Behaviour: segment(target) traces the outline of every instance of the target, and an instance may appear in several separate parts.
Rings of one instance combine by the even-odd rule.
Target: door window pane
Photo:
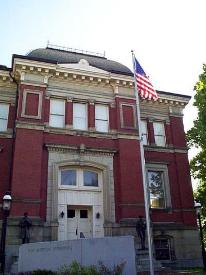
[[[108,106],[102,105],[95,105],[95,125],[96,131],[103,132],[108,132],[109,125],[109,121],[108,116],[109,118],[108,111]]]
[[[62,170],[61,173],[61,185],[65,185],[74,186],[76,185],[76,170]]]
[[[90,171],[84,171],[83,174],[84,186],[91,186],[98,187],[98,174],[94,172]]]
[[[0,131],[7,131],[8,117],[9,109],[9,105],[7,104],[0,104]]]
[[[75,209],[67,209],[67,218],[74,218],[75,216]]]
[[[74,129],[85,130],[87,129],[87,111],[86,104],[74,103],[73,106],[73,127]]]
[[[80,218],[88,218],[88,210],[80,210]]]
[[[163,172],[161,171],[153,171],[149,170],[148,173],[148,180],[150,200],[150,204],[151,208],[164,208],[165,206],[165,195],[163,179]]]

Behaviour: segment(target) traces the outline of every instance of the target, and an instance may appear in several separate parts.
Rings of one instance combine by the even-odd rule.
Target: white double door
[[[76,207],[68,206],[67,209],[67,238],[68,240],[84,238],[92,238],[93,235],[92,230],[92,208],[86,207]]]

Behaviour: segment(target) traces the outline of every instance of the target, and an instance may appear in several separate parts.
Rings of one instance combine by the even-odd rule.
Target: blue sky
[[[201,72],[202,64],[206,59],[206,40],[204,36],[206,0],[129,0],[125,1],[121,0],[11,0],[5,1],[0,0],[0,30],[1,34],[0,53],[0,63],[10,66],[12,53],[25,54],[34,48],[45,47],[48,40],[54,44],[76,48],[100,52],[106,51],[106,57],[123,63],[131,68],[131,48],[135,51],[137,57],[157,89],[192,95],[192,90],[199,73]]]
[[[25,54],[33,49],[46,46],[48,41],[53,44],[103,53],[105,50],[107,58],[121,62],[132,69],[131,48],[135,51],[137,58],[153,83],[156,89],[172,92],[193,95],[193,88],[202,69],[202,65],[206,60],[205,16],[206,0],[129,0],[125,1],[121,0],[5,0],[0,0],[0,31],[1,35],[0,50],[0,64],[10,66],[12,54]],[[191,102],[186,111],[185,129],[190,128],[195,115]]]
[[[131,48],[135,51],[137,58],[153,83],[156,89],[171,92],[193,95],[193,87],[202,69],[202,65],[206,60],[205,12],[206,8],[206,0],[106,0],[0,0],[0,31],[1,35],[0,48],[0,64],[11,66],[11,60],[12,54],[25,54],[33,49],[46,46],[48,40],[52,43],[58,45],[103,53],[106,50],[106,57],[123,63],[132,69]],[[196,113],[191,102],[186,109],[184,123],[186,129],[190,128]]]

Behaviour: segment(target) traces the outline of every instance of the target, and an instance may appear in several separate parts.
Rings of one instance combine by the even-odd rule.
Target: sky
[[[134,50],[136,57],[144,69],[157,90],[178,93],[194,96],[193,88],[202,70],[202,66],[206,61],[206,47],[205,20],[206,0],[99,0],[0,0],[0,31],[1,35],[0,46],[0,64],[10,67],[12,54],[26,54],[33,49],[46,47],[48,42],[57,45],[102,53],[106,53],[107,58],[120,62],[132,69],[131,50]],[[184,112],[184,125],[186,131],[192,126],[192,122],[197,115],[191,100]],[[194,154],[194,150],[190,151],[190,157]]]

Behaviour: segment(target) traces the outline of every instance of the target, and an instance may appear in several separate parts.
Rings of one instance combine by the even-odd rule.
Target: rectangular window
[[[170,246],[170,240],[166,238],[164,239],[154,239],[155,256],[156,260],[169,260],[171,259]]]
[[[7,130],[8,120],[9,108],[9,104],[0,104],[0,132],[8,131]]]
[[[76,129],[83,130],[87,130],[87,108],[86,104],[74,103],[73,106],[73,128]]]
[[[95,105],[95,125],[96,131],[101,132],[108,132],[109,124],[109,117],[108,106],[102,105]]]
[[[165,134],[164,123],[160,122],[153,122],[154,133],[155,143],[157,146],[161,146],[164,147],[165,145]]]
[[[143,143],[143,145],[148,145],[148,134],[147,125],[147,121],[145,120],[141,120],[141,126],[140,124],[141,128],[141,130],[142,138],[141,136]]]
[[[163,171],[158,171],[148,170],[147,174],[148,178],[148,183],[150,202],[150,207],[153,208],[164,208],[166,207],[165,200],[165,192],[163,176]]]
[[[64,100],[52,99],[50,101],[50,123],[49,121],[50,126],[54,127],[63,128],[65,127],[65,102]]]

